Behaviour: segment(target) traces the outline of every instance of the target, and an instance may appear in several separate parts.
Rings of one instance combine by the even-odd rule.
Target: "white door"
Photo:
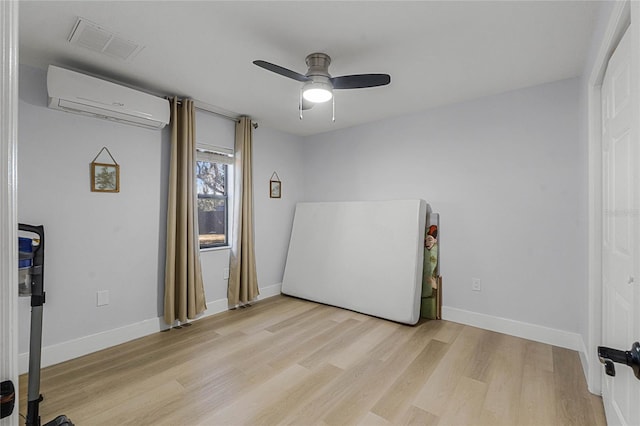
[[[640,186],[639,182],[640,154],[637,126],[636,106],[638,94],[636,89],[638,77],[632,74],[631,42],[631,27],[626,32],[609,61],[602,87],[602,101],[603,219],[603,346],[628,351],[633,342],[640,340],[640,277],[638,273],[640,250],[640,203]],[[640,425],[640,381],[634,375],[632,369],[622,364],[615,364],[616,376],[603,375],[603,400],[608,423],[612,425]]]

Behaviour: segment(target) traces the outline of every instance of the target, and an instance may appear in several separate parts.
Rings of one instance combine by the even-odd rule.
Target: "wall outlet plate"
[[[478,278],[472,278],[472,290],[475,291],[481,291],[481,280]]]
[[[97,306],[104,306],[109,304],[109,293],[108,289],[103,291],[98,291],[97,294]]]

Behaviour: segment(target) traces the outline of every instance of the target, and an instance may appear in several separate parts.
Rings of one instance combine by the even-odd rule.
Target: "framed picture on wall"
[[[271,180],[270,183],[270,198],[281,198],[281,181]]]
[[[270,198],[281,198],[281,182],[277,172],[273,171],[275,172],[271,175],[270,182],[270,187],[269,194]]]
[[[115,193],[119,192],[119,164],[108,164],[92,162],[91,165],[91,192],[108,192]]]

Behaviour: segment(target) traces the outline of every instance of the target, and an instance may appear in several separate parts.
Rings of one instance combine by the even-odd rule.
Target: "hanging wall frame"
[[[120,188],[119,181],[119,165],[106,147],[103,147],[90,164],[91,172],[91,192],[103,192],[118,193]],[[96,161],[104,151],[108,154],[112,161],[112,163],[102,163]]]
[[[281,196],[282,184],[275,170],[270,179],[270,198],[281,198]]]

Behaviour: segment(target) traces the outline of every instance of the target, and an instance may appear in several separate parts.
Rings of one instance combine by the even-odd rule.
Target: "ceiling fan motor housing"
[[[306,74],[307,77],[311,77],[315,82],[315,77],[323,77],[326,79],[320,79],[320,81],[327,81],[331,77],[328,71],[328,68],[331,62],[331,58],[327,54],[323,53],[312,53],[307,56],[305,60],[308,67],[308,71]]]

